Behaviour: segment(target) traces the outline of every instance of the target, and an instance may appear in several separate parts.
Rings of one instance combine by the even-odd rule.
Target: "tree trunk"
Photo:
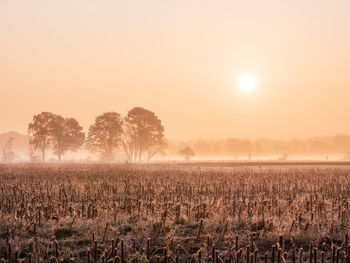
[[[135,162],[136,162],[137,153],[136,149],[134,149],[133,154],[133,159],[132,157],[134,163]],[[136,147],[135,146],[135,148],[136,148]]]
[[[45,162],[45,149],[43,146],[42,151],[42,162]]]
[[[42,162],[45,162],[45,156],[46,144],[46,140],[42,141],[42,146],[41,144],[42,148],[41,146],[42,150],[41,148],[42,152]]]
[[[142,152],[143,148],[142,150],[142,145],[140,145],[138,156],[138,161],[141,162],[142,156]]]

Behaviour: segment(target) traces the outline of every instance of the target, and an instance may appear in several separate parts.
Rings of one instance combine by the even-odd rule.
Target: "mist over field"
[[[167,146],[163,155],[157,156],[152,161],[177,161],[184,160],[183,155],[178,152],[186,146],[192,147],[194,154],[191,159],[195,161],[245,161],[249,160],[262,161],[277,161],[296,160],[305,161],[309,160],[330,161],[350,161],[350,136],[344,135],[337,135],[327,137],[314,137],[305,139],[283,140],[264,138],[254,140],[231,138],[227,139],[207,140],[203,139],[180,141],[182,140],[167,140]],[[0,134],[0,149],[3,149],[10,137],[14,138],[11,144],[11,151],[14,155],[11,160],[6,160],[7,163],[16,162],[14,163],[30,161],[30,154],[29,136],[13,132]],[[75,152],[69,152],[64,156],[63,161],[73,162],[75,161],[80,162],[84,161],[93,162],[103,161],[98,154],[91,153],[87,148],[83,147]],[[125,162],[126,158],[121,149],[116,155],[115,162]],[[59,161],[51,151],[50,156],[50,161]]]

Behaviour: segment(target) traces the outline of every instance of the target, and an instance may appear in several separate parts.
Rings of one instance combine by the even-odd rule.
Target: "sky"
[[[330,135],[339,133],[350,134],[350,0],[285,0],[250,0],[244,1],[226,0],[154,0],[102,1],[80,0],[40,1],[0,0],[0,133],[12,130],[25,133],[33,115],[46,110],[77,119],[86,131],[97,115],[107,111],[115,111],[123,115],[136,105],[154,111],[162,121],[168,138],[175,139],[205,138],[210,139],[234,137],[251,139],[266,137],[283,139]],[[256,84],[253,91],[247,92],[241,89],[239,80],[248,73],[255,78]]]

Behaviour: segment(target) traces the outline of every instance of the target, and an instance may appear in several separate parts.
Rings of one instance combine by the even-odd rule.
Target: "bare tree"
[[[112,162],[114,154],[116,150],[119,146],[121,141],[122,131],[122,127],[123,123],[119,114],[115,112],[107,112],[95,118],[95,123],[90,126],[87,139],[87,145],[90,150],[94,152],[100,152],[107,161]]]
[[[148,110],[140,107],[135,107],[129,111],[125,119],[124,123],[123,146],[126,155],[129,161],[141,161],[144,156],[149,160],[156,154],[162,152],[166,145],[164,139],[164,127],[163,127],[160,119],[156,116],[154,112]]]
[[[7,155],[8,151],[11,151],[11,146],[14,139],[13,137],[10,137],[5,144],[3,148],[3,161],[6,161],[7,159]]]

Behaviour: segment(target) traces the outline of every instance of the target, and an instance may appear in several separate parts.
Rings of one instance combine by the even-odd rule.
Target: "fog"
[[[195,140],[175,140],[167,139],[165,151],[163,155],[156,155],[152,160],[153,162],[184,161],[184,156],[179,153],[182,148],[189,147],[193,150],[194,154],[190,159],[193,161],[291,161],[315,160],[324,161],[346,161],[350,160],[350,136],[344,135],[336,135],[327,137],[315,137],[304,139],[281,140],[265,138],[253,140],[233,138],[214,140],[199,139]],[[7,140],[12,137],[13,141],[9,150],[14,154],[8,162],[27,162],[32,161],[29,156],[30,147],[29,146],[28,136],[14,132],[0,134],[0,148],[2,153]],[[92,153],[83,146],[75,152],[69,151],[65,154],[62,160],[64,162],[97,162],[101,161],[101,156],[97,153]],[[114,156],[114,162],[127,162],[123,149],[119,147]],[[58,162],[57,158],[49,148],[47,155],[47,162]],[[36,152],[36,161],[40,162],[40,154]]]

